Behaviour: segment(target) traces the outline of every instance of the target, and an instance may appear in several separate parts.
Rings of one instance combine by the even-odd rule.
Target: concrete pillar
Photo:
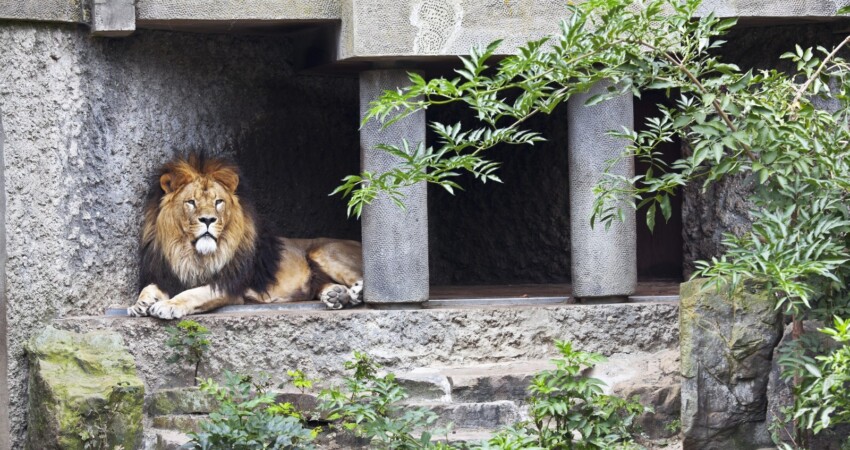
[[[364,260],[364,284],[365,302],[375,307],[398,306],[417,307],[429,297],[427,186],[423,183],[403,189],[405,209],[401,209],[385,196],[381,196],[365,207],[361,219]],[[401,145],[404,138],[414,147],[426,138],[425,111],[420,111],[383,129],[379,123],[371,121],[360,130],[361,165],[363,170],[378,173],[386,172],[397,164],[397,158],[374,148],[379,144]],[[369,103],[377,98],[384,90],[394,90],[409,83],[406,70],[377,70],[360,73],[360,102],[361,118],[369,108]]]
[[[590,223],[595,197],[592,189],[601,178],[608,160],[620,156],[625,149],[626,141],[609,137],[606,133],[610,130],[619,130],[624,126],[633,129],[633,98],[629,95],[620,97],[589,107],[583,106],[589,97],[604,92],[610,84],[598,83],[587,93],[574,96],[568,103],[568,139],[571,230],[571,249],[573,296],[578,298],[621,299],[634,293],[637,282],[635,212],[628,206],[624,206],[625,222],[616,222],[606,231],[604,225],[598,224],[592,230]],[[634,173],[634,163],[632,158],[620,161],[610,172],[630,178]]]

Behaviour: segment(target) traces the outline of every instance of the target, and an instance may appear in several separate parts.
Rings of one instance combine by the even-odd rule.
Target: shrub
[[[308,429],[305,425],[303,415],[288,403],[276,403],[275,395],[267,390],[271,384],[268,377],[264,375],[257,377],[226,372],[222,386],[209,379],[201,381],[200,389],[217,400],[219,407],[209,415],[209,419],[200,423],[200,433],[190,433],[191,441],[182,447],[186,449],[205,450],[258,450],[262,449],[289,450],[308,450],[313,448],[312,443],[319,430]]]
[[[404,389],[398,385],[394,374],[378,375],[379,366],[365,353],[355,352],[353,360],[345,363],[345,369],[354,373],[345,379],[342,387],[335,387],[323,390],[320,395],[320,409],[328,412],[327,419],[333,421],[339,421],[343,429],[370,440],[373,448],[403,450],[442,448],[450,448],[447,444],[432,442],[432,437],[448,430],[427,431],[437,420],[437,415],[428,409],[404,406],[400,403],[408,397]]]
[[[635,447],[632,441],[635,416],[651,410],[636,402],[603,393],[604,382],[598,379],[585,376],[583,372],[606,359],[601,355],[574,350],[571,343],[560,341],[555,344],[563,357],[553,360],[556,369],[541,372],[534,377],[530,387],[529,408],[530,420],[504,430],[496,435],[481,449],[513,450],[517,449],[586,450],[624,448]]]
[[[169,335],[165,345],[174,350],[167,360],[168,363],[178,363],[183,362],[191,364],[194,368],[193,377],[193,383],[197,384],[198,375],[200,364],[208,349],[210,344],[209,336],[210,332],[206,327],[192,320],[182,320],[176,326],[170,326],[165,329]]]

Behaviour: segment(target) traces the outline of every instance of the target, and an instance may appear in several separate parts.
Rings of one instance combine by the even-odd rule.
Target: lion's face
[[[189,242],[198,254],[206,256],[215,253],[218,248],[218,242],[227,226],[230,220],[230,209],[228,203],[233,207],[233,196],[217,182],[206,179],[199,179],[181,189],[174,200],[180,206],[181,226],[185,240]]]
[[[148,218],[143,234],[151,233],[147,239],[157,242],[174,272],[187,285],[197,285],[207,283],[233,258],[237,251],[252,248],[256,235],[255,225],[251,217],[246,215],[236,193],[239,178],[235,168],[217,160],[212,160],[202,164],[194,160],[186,161],[181,160],[166,166],[166,170],[160,178],[160,185],[164,194],[160,199],[156,216]]]

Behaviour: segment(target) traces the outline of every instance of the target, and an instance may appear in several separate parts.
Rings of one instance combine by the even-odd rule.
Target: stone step
[[[151,429],[145,431],[145,440],[143,450],[177,450],[191,439],[186,434],[173,430],[155,429]]]
[[[158,429],[176,431],[186,433],[193,431],[196,432],[200,430],[200,422],[209,416],[202,414],[189,415],[179,414],[177,415],[168,415],[154,416],[152,419],[152,424],[154,428]]]
[[[472,429],[462,429],[454,429],[446,436],[435,437],[435,440],[443,440],[447,439],[448,443],[474,445],[483,443],[489,440],[498,430],[488,429],[480,429],[476,428]]]
[[[161,389],[155,392],[150,400],[148,410],[151,416],[208,414],[217,408],[218,403],[213,397],[200,391],[195,387]],[[318,403],[316,394],[288,391],[274,391],[277,403],[292,403],[299,411],[313,411],[317,409]]]
[[[527,387],[537,372],[555,367],[547,360],[529,360],[505,363],[483,364],[472,366],[443,367],[418,369],[397,375],[397,379],[410,395],[410,402],[482,403],[505,400],[524,403],[528,395]]]
[[[515,402],[500,401],[481,403],[413,403],[408,406],[421,407],[429,409],[438,415],[436,426],[444,426],[451,423],[455,429],[484,429],[497,428],[517,422],[524,417],[523,411]]]

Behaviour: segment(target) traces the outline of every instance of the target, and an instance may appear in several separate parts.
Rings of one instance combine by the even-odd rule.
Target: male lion
[[[135,304],[127,310],[131,316],[152,316],[164,319],[172,319],[207,311],[226,305],[241,304],[246,300],[265,303],[319,299],[332,309],[362,303],[362,256],[360,243],[354,241],[327,239],[291,239],[274,236],[263,227],[252,205],[239,188],[240,177],[236,166],[222,159],[208,159],[202,156],[191,155],[187,158],[178,158],[164,165],[145,210],[141,240],[140,296]]]

